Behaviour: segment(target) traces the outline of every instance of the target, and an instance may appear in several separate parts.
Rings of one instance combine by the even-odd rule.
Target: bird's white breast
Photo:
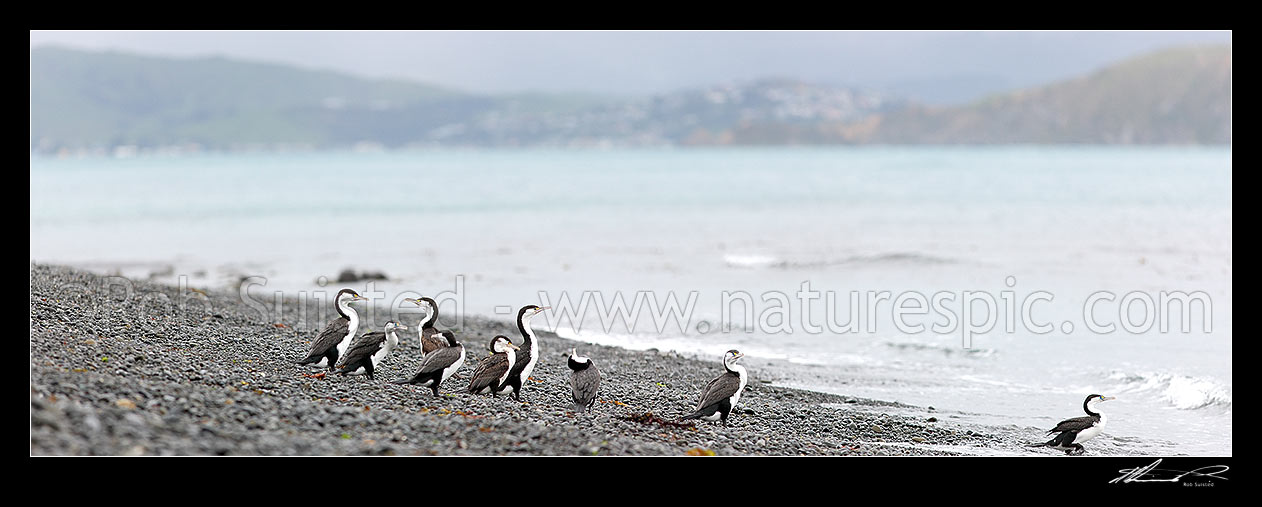
[[[370,359],[374,367],[377,367],[386,356],[388,356],[393,349],[397,345],[398,341],[397,335],[392,331],[387,335],[388,337],[382,348],[372,355]]]
[[[444,371],[441,378],[440,383],[451,377],[462,366],[465,359],[465,349],[461,347],[460,355],[457,361],[447,368]]]
[[[737,372],[740,380],[739,386],[737,390],[730,398],[730,404],[733,410],[738,402],[747,383],[747,373],[744,367],[739,365],[734,365],[732,368],[733,371]]]
[[[1078,444],[1094,438],[1099,435],[1102,431],[1107,419],[1102,413],[1101,415],[1101,419],[1090,427],[1079,432],[1072,443]]]
[[[345,310],[349,320],[348,327],[348,333],[336,346],[339,357],[345,354],[346,351],[356,334],[359,322],[357,312],[348,306],[344,306],[344,310]]]
[[[524,384],[530,376],[535,366],[536,366],[539,353],[539,345],[537,341],[531,340],[533,341],[529,356],[529,361],[522,371],[521,376],[524,386]]]

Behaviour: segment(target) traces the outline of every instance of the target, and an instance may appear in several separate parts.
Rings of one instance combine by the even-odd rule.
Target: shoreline
[[[375,381],[356,376],[312,378],[313,370],[294,365],[318,330],[298,321],[295,298],[285,297],[279,322],[264,322],[262,314],[225,290],[200,291],[131,279],[135,291],[113,294],[103,282],[106,277],[76,268],[31,264],[31,455],[684,455],[694,453],[725,455],[1015,455],[1034,434],[1017,427],[991,427],[951,421],[929,408],[778,386],[776,368],[746,363],[751,379],[727,425],[699,421],[691,428],[640,422],[647,412],[669,421],[690,411],[705,384],[723,370],[718,358],[708,361],[671,352],[631,350],[564,339],[545,331],[536,331],[542,352],[531,383],[522,390],[523,403],[463,391],[490,337],[501,333],[521,342],[513,324],[468,314],[457,334],[469,357],[436,400],[427,389],[388,383],[411,373],[421,359],[414,326],[419,318],[405,319],[400,346],[380,365]],[[572,346],[593,359],[603,376],[596,404],[590,414],[570,414],[567,355]],[[1055,452],[1034,452],[1027,455],[1059,455]],[[375,330],[383,323],[365,323]]]

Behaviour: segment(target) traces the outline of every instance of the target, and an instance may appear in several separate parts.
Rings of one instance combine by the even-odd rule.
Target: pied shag
[[[489,392],[494,396],[498,395],[515,363],[515,351],[520,349],[503,335],[497,335],[487,346],[494,353],[479,363],[471,377],[468,392],[478,394]]]
[[[462,344],[456,340],[453,331],[443,331],[438,335],[444,338],[446,346],[435,350],[425,355],[417,373],[413,377],[394,380],[394,384],[407,384],[427,386],[432,389],[434,396],[438,396],[441,383],[451,377],[464,363],[466,351]]]
[[[1087,415],[1062,421],[1047,433],[1057,435],[1047,442],[1039,444],[1033,444],[1032,447],[1050,447],[1060,450],[1064,450],[1066,454],[1078,455],[1084,453],[1084,447],[1080,444],[1099,435],[1107,422],[1107,417],[1093,408],[1099,403],[1116,399],[1115,397],[1107,397],[1097,394],[1091,394],[1083,401],[1083,408]]]
[[[347,348],[358,330],[359,320],[357,313],[349,304],[356,301],[366,301],[368,298],[362,296],[352,289],[341,289],[335,297],[335,305],[340,317],[330,322],[320,333],[313,343],[307,356],[296,363],[302,365],[333,368],[339,357]]]
[[[727,418],[739,400],[748,380],[748,376],[744,367],[735,362],[745,355],[736,350],[728,350],[723,357],[723,364],[726,372],[709,382],[702,394],[696,409],[693,413],[683,416],[678,420],[698,419],[710,421],[720,420],[726,425]]]
[[[504,385],[500,386],[499,393],[504,393],[511,387],[514,399],[521,402],[520,393],[523,385],[527,382],[537,363],[540,351],[540,347],[535,342],[535,337],[529,323],[531,318],[548,308],[528,304],[520,309],[517,319],[517,326],[523,338],[523,343],[515,354],[516,360]]]
[[[374,377],[374,369],[398,346],[399,340],[395,330],[407,330],[406,326],[389,320],[384,327],[384,331],[366,333],[353,341],[343,357],[338,363],[337,369],[334,373],[357,375],[364,375],[371,381]]]
[[[590,358],[577,355],[577,350],[573,348],[568,360],[568,366],[572,371],[570,381],[572,389],[572,396],[574,403],[571,407],[572,411],[578,412],[587,411],[594,405],[600,384],[600,372]]]
[[[426,297],[419,298],[407,298],[402,301],[413,303],[423,308],[428,307],[429,311],[427,316],[418,327],[418,335],[420,339],[423,354],[428,354],[433,351],[448,346],[446,340],[444,340],[435,326],[438,316],[438,304],[432,298]]]

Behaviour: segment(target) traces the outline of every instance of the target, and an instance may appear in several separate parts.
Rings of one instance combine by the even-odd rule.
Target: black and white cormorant
[[[1097,410],[1093,410],[1098,403],[1116,399],[1115,397],[1107,397],[1097,394],[1091,394],[1083,401],[1083,408],[1087,415],[1062,421],[1047,433],[1057,435],[1047,442],[1033,445],[1033,447],[1050,447],[1065,451],[1066,454],[1082,454],[1085,448],[1080,444],[1097,436],[1102,432],[1108,418]]]
[[[499,393],[504,393],[511,387],[514,399],[520,402],[520,391],[529,378],[538,361],[540,348],[535,341],[534,333],[529,324],[531,318],[547,309],[534,305],[528,305],[520,308],[517,320],[517,326],[523,338],[523,342],[516,354],[516,360],[504,385],[500,387]]]
[[[384,331],[366,333],[353,341],[343,357],[337,364],[337,370],[333,373],[357,375],[365,375],[369,380],[373,379],[375,368],[398,346],[399,340],[395,330],[407,330],[406,326],[389,320],[384,327]]]
[[[577,355],[577,350],[573,348],[568,360],[568,366],[572,371],[570,382],[572,389],[572,396],[574,403],[571,407],[571,411],[580,412],[588,410],[594,405],[600,384],[600,372],[590,358]]]
[[[480,394],[489,392],[494,396],[501,392],[501,388],[507,383],[507,379],[516,362],[516,352],[519,348],[503,335],[498,335],[492,339],[487,347],[494,353],[483,359],[478,365],[472,375],[468,389],[470,393]]]
[[[421,323],[418,328],[418,335],[420,339],[423,354],[428,354],[433,351],[448,346],[447,342],[443,338],[435,326],[438,316],[438,304],[432,298],[426,297],[419,298],[408,298],[403,300],[424,308],[428,307],[429,312],[427,316]]]
[[[744,367],[735,362],[745,355],[736,350],[728,350],[723,357],[723,364],[726,372],[709,382],[702,394],[696,409],[693,413],[681,417],[680,421],[691,419],[698,419],[710,421],[720,420],[725,424],[728,416],[739,400],[748,380],[748,376]]]
[[[349,306],[351,302],[368,300],[351,289],[341,289],[335,297],[335,305],[340,317],[330,322],[319,334],[306,357],[296,363],[302,365],[310,365],[333,368],[340,355],[344,353],[358,330],[359,320],[357,312]]]
[[[439,334],[445,341],[445,346],[425,355],[417,373],[413,377],[394,380],[394,384],[407,384],[427,386],[432,389],[434,396],[438,396],[441,383],[451,377],[463,365],[466,352],[462,344],[456,340],[453,331],[443,331]]]

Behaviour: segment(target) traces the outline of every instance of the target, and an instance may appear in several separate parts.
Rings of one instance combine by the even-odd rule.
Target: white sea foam
[[[734,254],[729,254],[724,256],[724,261],[730,266],[744,268],[757,268],[771,266],[781,261],[775,257],[764,255]]]
[[[995,357],[998,353],[997,349],[976,347],[967,349],[961,347],[957,344],[945,345],[937,343],[928,343],[912,341],[887,341],[883,343],[891,349],[903,352],[916,352],[938,354],[945,356],[955,356],[973,358],[988,358]]]
[[[1231,408],[1232,402],[1231,388],[1212,378],[1197,377],[1164,373],[1138,373],[1114,372],[1108,377],[1112,380],[1123,382],[1118,392],[1127,393],[1154,393],[1173,407],[1183,410],[1192,410],[1210,407]]]
[[[842,353],[818,354],[787,354],[768,347],[745,342],[739,343],[719,341],[700,341],[693,338],[664,335],[647,335],[576,331],[568,327],[558,327],[554,332],[560,337],[595,344],[613,346],[634,350],[643,350],[656,349],[701,357],[720,356],[728,350],[736,348],[749,357],[754,358],[786,361],[793,364],[810,365],[874,365],[878,363],[871,358],[862,355]]]

